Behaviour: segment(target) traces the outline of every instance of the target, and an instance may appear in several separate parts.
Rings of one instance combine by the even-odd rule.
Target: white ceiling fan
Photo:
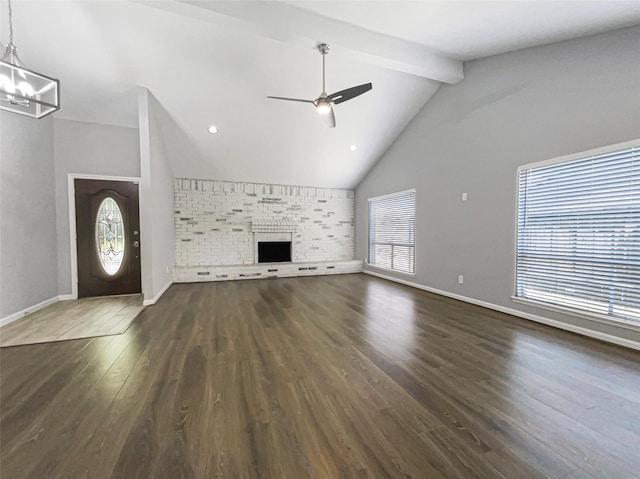
[[[323,116],[328,126],[332,128],[336,126],[335,116],[333,110],[333,106],[352,99],[372,89],[372,83],[368,83],[356,86],[327,95],[325,88],[325,58],[329,51],[329,44],[321,43],[316,46],[322,57],[323,75],[322,92],[318,98],[314,100],[300,99],[284,97],[268,96],[267,98],[280,100],[310,103],[316,107],[317,112]]]

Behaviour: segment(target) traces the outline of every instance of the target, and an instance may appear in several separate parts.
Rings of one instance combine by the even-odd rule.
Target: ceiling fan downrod
[[[325,58],[326,56],[329,52],[329,45],[325,43],[319,43],[317,46],[318,51],[321,53],[322,57],[322,94],[326,96],[325,75]]]

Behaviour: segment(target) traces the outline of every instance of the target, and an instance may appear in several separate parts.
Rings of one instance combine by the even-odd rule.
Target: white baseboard
[[[166,291],[173,283],[173,281],[169,281],[161,290],[155,297],[149,300],[145,299],[143,301],[143,306],[149,306],[155,304]]]
[[[69,300],[78,299],[72,294],[67,294],[63,295],[59,295],[58,298],[61,301],[65,301]]]
[[[29,314],[33,313],[59,301],[63,299],[63,297],[68,295],[64,295],[62,296],[56,296],[43,301],[35,305],[29,307],[5,317],[0,320],[0,327],[10,323],[15,321]]]
[[[479,300],[433,288],[409,281],[367,270],[363,270],[363,273],[400,283],[405,285],[433,293],[480,306],[543,324],[607,342],[626,347],[631,349],[640,350],[640,343],[616,336],[573,325],[568,323],[524,312],[514,309]]]

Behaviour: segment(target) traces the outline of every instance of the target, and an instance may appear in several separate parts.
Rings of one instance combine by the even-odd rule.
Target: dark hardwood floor
[[[3,478],[360,478],[640,478],[640,353],[631,351],[365,275],[351,275],[173,285],[156,305],[145,310],[124,335],[1,349],[0,471]]]

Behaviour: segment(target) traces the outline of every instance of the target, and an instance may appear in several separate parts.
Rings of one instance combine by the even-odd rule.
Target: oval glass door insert
[[[115,275],[119,270],[122,264],[124,256],[125,238],[123,219],[121,211],[114,199],[110,197],[106,197],[101,203],[97,213],[95,233],[97,251],[99,260],[103,269],[109,275]]]

